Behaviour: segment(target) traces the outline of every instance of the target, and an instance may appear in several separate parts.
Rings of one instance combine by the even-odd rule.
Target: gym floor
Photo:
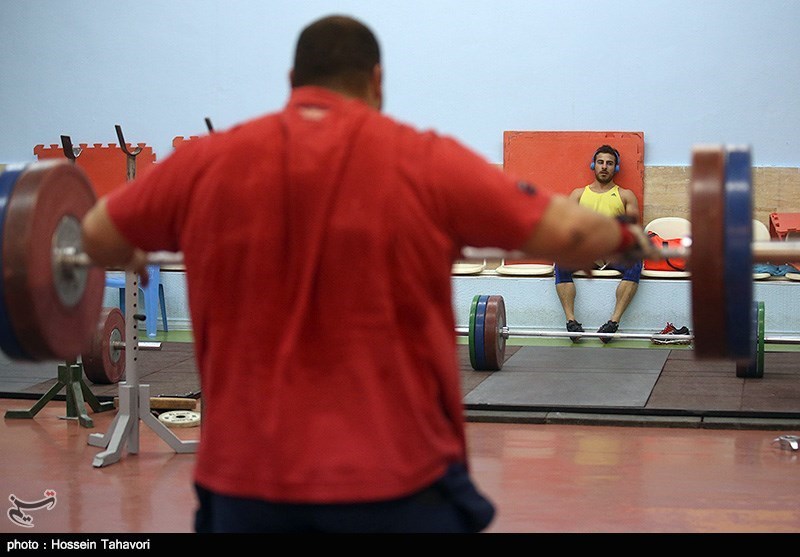
[[[800,453],[777,439],[791,437],[800,430],[800,399],[797,395],[796,353],[767,352],[764,379],[737,379],[730,364],[708,364],[698,369],[688,351],[677,348],[663,352],[668,357],[644,405],[627,409],[590,407],[561,408],[467,404],[467,432],[472,471],[478,486],[495,502],[498,512],[487,533],[800,533]],[[0,499],[14,496],[21,501],[40,501],[48,489],[56,492],[57,506],[28,511],[33,527],[24,529],[9,518],[0,519],[0,533],[23,535],[41,533],[191,533],[195,499],[191,483],[194,454],[178,454],[144,422],[139,423],[138,451],[126,451],[118,462],[95,468],[92,460],[102,450],[87,443],[88,434],[109,432],[116,411],[90,412],[94,428],[83,427],[73,418],[65,419],[67,408],[62,396],[50,401],[31,419],[4,419],[0,431],[4,455],[0,463]],[[189,344],[171,342],[160,352],[141,352],[142,380],[167,393],[193,390]],[[527,346],[508,346],[505,370],[492,373],[471,371],[465,347],[461,347],[465,400],[502,373],[514,373],[514,358],[522,357]],[[26,395],[0,398],[0,411],[31,409],[33,395],[53,383],[52,379],[29,389]],[[198,439],[199,426],[171,429],[179,439]],[[594,360],[610,348],[597,345],[573,351],[591,354]],[[164,381],[147,365],[161,361],[157,367],[180,379]],[[117,390],[117,385],[101,387],[107,395]],[[646,408],[660,396],[661,408]],[[770,401],[779,412],[768,412]]]
[[[469,422],[467,428],[472,470],[478,486],[497,504],[497,515],[488,533],[800,533],[799,452],[784,449],[772,441],[786,431],[652,427]],[[51,402],[33,420],[4,420],[0,427],[4,455],[0,465],[0,495],[6,500],[11,494],[24,501],[41,500],[46,489],[56,491],[57,506],[31,511],[33,528],[22,528],[6,518],[0,519],[0,532],[21,535],[40,533],[191,533],[195,499],[191,484],[194,454],[177,454],[145,424],[140,425],[138,454],[126,453],[118,462],[96,469],[91,462],[100,449],[87,444],[88,431],[73,420],[65,420],[65,402]],[[114,412],[93,414],[96,432],[108,431]],[[19,399],[2,399],[3,409],[26,409],[30,403]],[[174,430],[180,439],[197,439],[200,428],[179,428]]]

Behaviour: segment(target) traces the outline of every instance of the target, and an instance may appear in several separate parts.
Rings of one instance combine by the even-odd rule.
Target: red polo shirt
[[[296,88],[284,110],[182,145],[171,156],[108,197],[108,210],[115,224],[132,243],[148,251],[183,251],[197,361],[201,379],[203,421],[195,481],[222,494],[295,502],[373,501],[407,495],[435,481],[452,461],[466,461],[461,389],[454,336],[450,267],[463,245],[519,248],[534,228],[550,198],[527,190],[452,139],[410,128],[357,101],[317,87]]]

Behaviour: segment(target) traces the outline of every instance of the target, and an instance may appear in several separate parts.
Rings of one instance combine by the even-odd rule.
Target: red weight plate
[[[22,347],[32,360],[59,360],[74,361],[88,345],[95,330],[102,303],[105,270],[97,267],[71,267],[66,269],[54,264],[54,246],[73,247],[81,251],[80,221],[95,202],[96,196],[88,180],[81,170],[65,160],[31,164],[19,177],[10,198],[3,230],[2,252],[4,271],[6,305],[10,321]]]
[[[725,278],[724,248],[725,244],[725,149],[721,146],[699,146],[693,150],[691,177],[691,205],[692,241],[689,260],[692,285],[692,308],[695,356],[699,359],[723,359],[727,357]]]
[[[484,323],[485,370],[496,371],[501,369],[504,362],[506,339],[502,332],[503,327],[506,325],[506,315],[503,296],[495,295],[490,295],[487,300]]]
[[[123,313],[117,308],[103,308],[89,350],[81,355],[84,372],[87,378],[95,384],[115,384],[124,379],[125,369],[125,359],[124,350],[116,346],[114,342],[124,342],[125,336],[125,323]]]

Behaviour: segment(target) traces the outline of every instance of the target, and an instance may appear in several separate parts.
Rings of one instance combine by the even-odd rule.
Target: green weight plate
[[[470,309],[469,326],[469,333],[468,337],[469,343],[469,349],[470,361],[472,368],[478,370],[475,354],[476,342],[475,336],[476,326],[475,322],[478,302],[480,298],[480,294],[473,297]]]
[[[765,331],[765,305],[763,301],[751,303],[753,307],[752,316],[752,324],[750,334],[752,351],[750,360],[746,362],[737,362],[736,367],[736,376],[742,378],[759,378],[763,377],[764,371]]]
[[[757,356],[758,350],[758,310],[759,302],[754,302],[751,303],[752,309],[750,316],[751,324],[749,328],[749,360],[745,361],[739,360],[736,361],[736,376],[740,378],[758,377],[758,360]]]
[[[763,377],[764,371],[765,336],[765,305],[763,301],[758,303],[757,310],[758,317],[757,322],[757,332],[758,330],[757,339],[757,373],[756,377]]]

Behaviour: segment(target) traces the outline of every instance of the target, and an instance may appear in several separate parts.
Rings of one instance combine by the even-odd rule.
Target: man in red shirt
[[[291,77],[292,93],[284,109],[184,144],[152,170],[100,200],[83,221],[84,249],[99,265],[119,265],[144,273],[144,251],[183,251],[202,398],[203,423],[194,479],[200,504],[194,521],[197,531],[471,532],[485,529],[494,514],[493,505],[474,488],[469,475],[451,293],[450,267],[464,246],[521,249],[575,268],[587,268],[595,260],[649,247],[640,231],[512,179],[453,139],[413,129],[382,114],[382,73],[378,44],[370,29],[349,17],[331,16],[312,23],[299,35]]]

